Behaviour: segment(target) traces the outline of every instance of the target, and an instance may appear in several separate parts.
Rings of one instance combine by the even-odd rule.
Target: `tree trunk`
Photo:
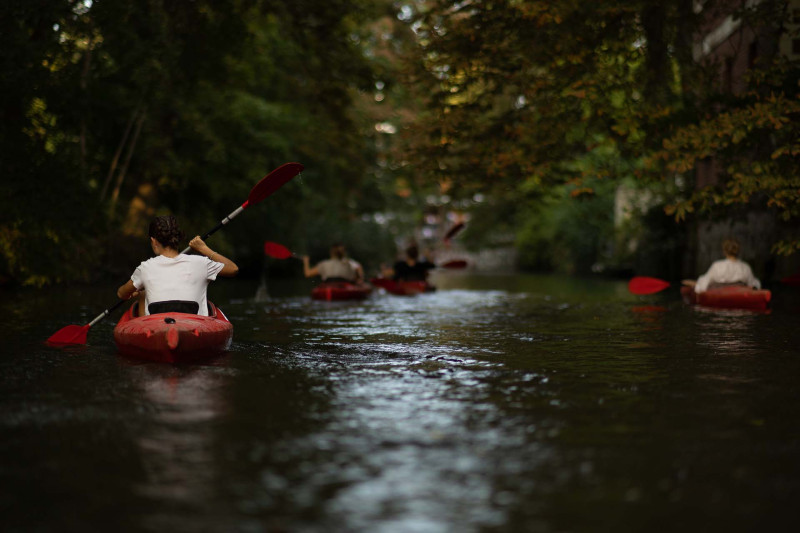
[[[110,165],[108,173],[101,191],[100,198],[101,202],[105,200],[106,194],[111,183],[121,156],[127,142],[128,137],[136,121],[139,114],[139,106],[137,105],[130,117],[120,142],[115,152],[114,156]]]
[[[652,104],[664,104],[668,102],[671,93],[670,88],[668,44],[665,37],[666,10],[660,2],[651,2],[644,6],[641,13],[641,21],[646,40],[646,63],[645,98]]]
[[[127,172],[128,167],[132,157],[146,114],[144,109],[142,109],[136,123],[136,128],[128,148],[124,163],[117,177],[116,183],[110,199],[109,214],[113,213],[117,201],[120,193],[121,187]]]
[[[87,132],[86,117],[89,106],[87,101],[88,99],[87,91],[88,85],[88,78],[90,69],[93,45],[93,38],[91,35],[88,40],[86,52],[84,58],[84,63],[80,80],[81,96],[83,103],[82,108],[80,128],[80,164],[81,176],[85,181],[87,173],[86,169],[87,147]]]

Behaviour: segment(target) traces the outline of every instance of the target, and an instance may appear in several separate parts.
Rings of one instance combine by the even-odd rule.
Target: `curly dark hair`
[[[179,244],[184,237],[184,234],[179,227],[176,217],[172,215],[157,216],[150,224],[148,233],[150,237],[154,238],[164,247],[177,250]]]
[[[723,241],[722,247],[724,254],[733,256],[738,257],[740,250],[740,244],[736,239],[732,238],[728,238]]]

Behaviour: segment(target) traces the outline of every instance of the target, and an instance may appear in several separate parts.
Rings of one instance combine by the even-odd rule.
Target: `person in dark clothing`
[[[397,261],[391,269],[388,268],[383,270],[384,277],[390,277],[396,281],[425,281],[428,276],[428,272],[436,267],[435,264],[425,259],[420,259],[418,247],[412,243],[405,251],[405,260]]]

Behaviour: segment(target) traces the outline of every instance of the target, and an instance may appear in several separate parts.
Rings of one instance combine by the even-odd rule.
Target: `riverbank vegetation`
[[[150,216],[168,212],[178,214],[187,233],[201,233],[242,202],[253,183],[285,161],[301,161],[307,170],[243,220],[214,236],[215,245],[252,271],[262,267],[261,244],[269,239],[321,258],[330,242],[342,240],[369,267],[390,259],[426,213],[466,212],[471,220],[459,241],[477,248],[507,243],[511,234],[523,267],[581,272],[640,268],[643,264],[666,265],[676,277],[694,224],[750,212],[767,213],[778,222],[770,242],[773,255],[799,251],[800,177],[798,65],[775,44],[796,29],[787,1],[770,0],[729,12],[733,21],[758,35],[752,59],[735,91],[716,66],[698,62],[694,35],[708,13],[731,2],[709,0],[698,13],[691,0],[583,2],[504,1],[484,2],[357,0],[266,2],[255,0],[197,0],[193,2],[57,0],[49,2],[11,1],[0,24],[6,43],[0,79],[0,138],[3,153],[2,208],[0,212],[0,279],[31,286],[125,275],[148,251],[143,234]],[[703,166],[713,166],[714,181],[697,180]]]

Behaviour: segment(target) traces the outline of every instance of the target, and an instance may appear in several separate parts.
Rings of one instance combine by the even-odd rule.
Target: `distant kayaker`
[[[436,265],[424,258],[420,258],[419,250],[416,244],[412,244],[405,249],[405,259],[396,262],[392,268],[382,268],[382,275],[387,278],[391,278],[397,281],[423,281],[427,280],[429,271],[437,267]]]
[[[701,293],[716,286],[739,284],[748,286],[755,289],[761,289],[761,283],[753,274],[750,266],[738,258],[740,250],[739,242],[735,239],[724,239],[722,246],[725,259],[714,261],[706,273],[698,278],[696,282],[692,280],[684,280],[683,284],[694,288],[695,293]]]
[[[305,277],[321,276],[322,281],[336,281],[359,282],[363,280],[364,276],[363,269],[357,261],[353,260],[347,256],[346,248],[340,243],[336,243],[330,247],[330,258],[320,262],[313,267],[310,266],[310,258],[306,255],[302,257]]]
[[[149,225],[149,236],[151,247],[156,256],[143,262],[136,268],[129,281],[118,289],[117,294],[120,299],[139,297],[138,315],[170,311],[178,311],[194,313],[208,317],[207,285],[218,276],[235,276],[238,272],[238,267],[233,261],[209,248],[199,236],[195,236],[189,243],[190,248],[202,255],[181,254],[177,249],[184,236],[174,215],[156,217]]]

